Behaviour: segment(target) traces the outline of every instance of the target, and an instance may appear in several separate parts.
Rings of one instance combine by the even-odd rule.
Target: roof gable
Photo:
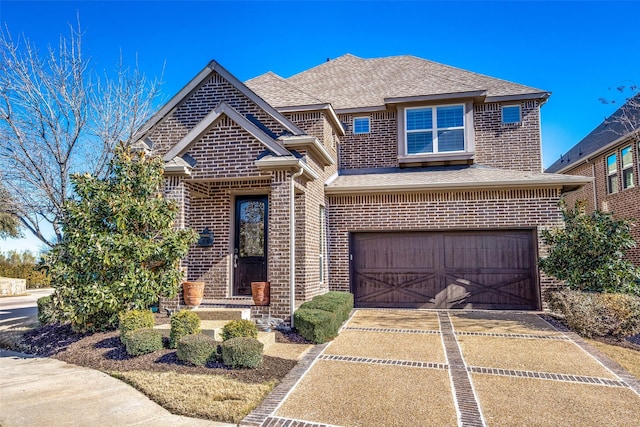
[[[248,87],[215,61],[212,61],[201,71],[175,95],[146,123],[137,131],[132,140],[132,144],[142,139],[150,133],[156,125],[171,114],[206,82],[212,76],[217,73],[236,89],[253,102],[287,130],[294,135],[304,135],[305,133],[292,122],[279,112],[272,106],[266,102]]]
[[[345,110],[355,108],[383,106],[391,99],[412,98],[423,96],[482,92],[488,102],[506,99],[535,97],[545,99],[549,96],[548,92],[408,55],[369,59],[365,59],[348,54],[292,76],[284,80],[306,94],[330,104],[337,110]],[[272,95],[276,89],[276,82],[261,76],[250,81],[253,89],[276,107],[288,106],[296,101],[295,96],[284,94]]]
[[[270,151],[275,154],[281,156],[287,156],[292,154],[289,151],[268,135],[253,123],[226,103],[222,102],[194,127],[186,135],[163,156],[163,160],[170,161],[184,152],[190,145],[199,140],[222,115],[226,115],[228,117],[252,135]]]

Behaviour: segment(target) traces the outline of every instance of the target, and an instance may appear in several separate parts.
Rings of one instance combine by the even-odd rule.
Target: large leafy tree
[[[550,247],[548,256],[540,260],[540,266],[544,273],[563,281],[570,289],[595,292],[620,292],[640,295],[640,269],[624,258],[625,251],[637,245],[630,233],[631,221],[624,219],[615,219],[611,213],[596,211],[590,214],[586,213],[584,201],[579,201],[571,209],[564,204],[561,205],[565,226],[542,231],[542,241]]]
[[[70,178],[77,196],[65,204],[62,226],[63,238],[45,257],[45,264],[55,289],[53,304],[63,322],[68,320],[77,331],[103,330],[117,326],[117,313],[126,309],[144,309],[157,302],[159,296],[173,297],[179,288],[182,275],[178,268],[179,260],[186,255],[189,245],[195,241],[197,236],[193,230],[175,229],[174,222],[179,208],[175,203],[162,197],[161,190],[164,163],[161,158],[151,158],[141,153],[134,153],[120,145],[111,164],[111,174],[103,179],[87,174],[75,174]]]
[[[137,68],[129,68],[121,58],[112,71],[97,71],[95,62],[85,54],[82,32],[79,25],[70,27],[70,33],[43,52],[24,35],[13,38],[6,28],[0,28],[0,180],[8,190],[21,225],[48,246],[52,246],[62,238],[62,219],[64,202],[71,194],[69,175],[76,172],[104,176],[115,147],[119,141],[130,141],[134,132],[149,118],[158,89],[157,82],[148,80]]]

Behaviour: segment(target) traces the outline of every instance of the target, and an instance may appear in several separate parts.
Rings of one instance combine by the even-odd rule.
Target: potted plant
[[[204,295],[204,282],[190,281],[186,281],[182,283],[183,294],[183,298],[186,305],[191,306],[199,306],[202,302]]]

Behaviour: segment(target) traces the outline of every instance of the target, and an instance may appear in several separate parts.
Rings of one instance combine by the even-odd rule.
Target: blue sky
[[[594,128],[617,107],[599,103],[601,97],[623,100],[612,88],[624,84],[640,84],[639,28],[640,2],[566,2],[478,1],[452,2],[420,1],[400,2],[374,1],[283,1],[279,2],[213,1],[22,1],[0,0],[0,21],[14,36],[22,32],[42,48],[57,42],[60,33],[68,33],[68,23],[75,22],[78,13],[85,33],[84,48],[100,67],[112,69],[121,52],[127,62],[132,63],[137,55],[140,68],[149,76],[160,76],[163,70],[163,92],[166,100],[173,95],[213,58],[243,81],[271,70],[285,78],[347,52],[364,58],[408,54],[549,91],[553,94],[542,110],[543,163],[548,166]],[[16,241],[0,241],[0,250],[36,249],[40,246],[33,238]]]

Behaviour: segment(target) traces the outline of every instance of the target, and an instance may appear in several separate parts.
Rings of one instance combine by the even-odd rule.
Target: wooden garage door
[[[369,233],[356,233],[352,235],[352,290],[355,296],[356,307],[452,308],[511,309],[531,310],[540,308],[533,235],[532,231],[515,230],[511,231]]]

